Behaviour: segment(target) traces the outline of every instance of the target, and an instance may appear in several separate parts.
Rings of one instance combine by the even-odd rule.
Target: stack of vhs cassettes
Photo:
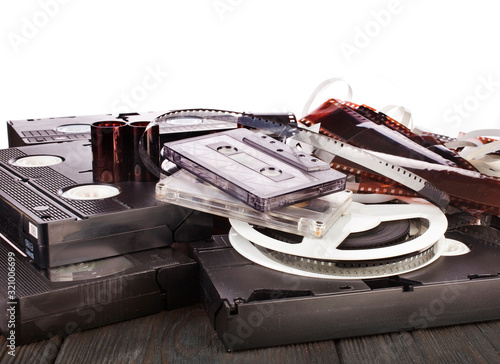
[[[196,261],[169,246],[173,244],[206,239],[212,237],[213,221],[211,216],[194,210],[160,202],[155,197],[155,182],[124,181],[116,183],[96,183],[92,173],[92,147],[89,140],[91,124],[95,122],[123,122],[127,119],[149,121],[161,113],[147,113],[113,117],[105,115],[27,120],[8,123],[9,140],[14,147],[0,151],[0,307],[4,313],[0,328],[11,344],[20,345],[34,341],[75,332],[198,302]],[[202,130],[193,130],[198,134],[212,131],[208,125]],[[163,134],[179,132],[175,127],[170,130],[163,130]],[[188,132],[186,125],[182,131]],[[217,130],[224,128],[219,124]]]

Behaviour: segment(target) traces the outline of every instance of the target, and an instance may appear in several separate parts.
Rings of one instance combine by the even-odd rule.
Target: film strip
[[[257,117],[250,114],[211,109],[185,109],[171,112],[163,115],[152,123],[164,122],[170,118],[202,118],[220,120],[236,123],[242,126],[261,130],[272,134],[277,138],[292,138],[296,141],[308,144],[332,154],[343,157],[389,178],[409,188],[444,210],[449,202],[449,195],[442,191],[423,178],[401,167],[377,157],[362,149],[320,134],[300,128],[282,123]],[[161,174],[161,170],[145,161],[147,166]],[[143,159],[147,160],[144,148],[140,148],[143,154]]]
[[[500,187],[500,180],[495,176],[495,172],[486,162],[483,170],[470,163],[463,153],[459,154],[449,149],[441,143],[435,145],[435,149],[431,149],[433,142],[426,143],[427,139],[440,139],[429,137],[417,143],[411,141],[419,139],[402,126],[389,127],[393,122],[383,114],[374,112],[366,106],[364,116],[357,105],[332,99],[327,101],[311,114],[300,121],[308,126],[316,128],[321,133],[340,140],[345,141],[358,147],[370,150],[370,154],[403,168],[423,178],[442,191],[448,194],[453,205],[475,215],[483,213],[489,213],[498,214],[500,210],[500,199],[492,191]],[[354,170],[362,174],[368,172],[362,168],[354,166]],[[389,178],[388,174],[370,169],[376,173]],[[352,162],[357,162],[352,158],[345,158]],[[384,190],[390,191],[391,187]]]

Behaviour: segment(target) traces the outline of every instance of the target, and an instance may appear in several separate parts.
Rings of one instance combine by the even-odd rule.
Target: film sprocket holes
[[[22,256],[4,240],[0,238],[0,309],[3,313],[0,322],[0,330],[5,336],[9,336],[11,330],[15,331],[16,346],[50,338],[55,335],[67,335],[84,330],[156,313],[164,309],[173,309],[198,302],[197,290],[198,284],[198,264],[183,254],[169,247],[148,250],[105,259],[44,270],[37,267],[28,259]],[[15,268],[15,294],[8,286],[9,261]]]
[[[181,170],[170,176],[160,181],[156,188],[156,198],[162,201],[171,203],[225,217],[229,217],[245,221],[253,224],[296,234],[314,237],[321,237],[349,207],[353,194],[349,191],[341,191],[294,205],[288,206],[266,213],[262,213],[250,207],[225,193],[221,190],[203,181],[185,170]]]
[[[456,255],[450,252],[433,263],[414,271],[382,278],[358,279],[321,279],[280,272],[259,265],[241,256],[231,245],[227,236],[218,236],[209,244],[192,244],[194,257],[200,263],[202,294],[209,319],[226,349],[231,351],[391,332],[490,320],[500,319],[500,298],[498,294],[500,263],[500,246],[460,232],[449,232],[446,237],[466,245],[470,252]]]
[[[316,197],[343,190],[346,182],[345,175],[331,169],[328,164],[295,148],[280,142],[264,134],[246,129],[237,129],[229,131],[167,143],[162,150],[162,155],[171,161],[255,209],[264,212]]]
[[[175,241],[191,241],[209,237],[212,233],[212,216],[178,206],[162,203],[155,199],[155,182],[124,182],[116,184],[95,184],[92,179],[91,152],[90,142],[75,141],[71,143],[45,144],[0,150],[0,232],[40,267],[52,267],[114,256],[136,251],[166,246]],[[30,162],[28,167],[15,163],[27,157],[33,157],[45,161],[47,156],[61,157],[62,163],[43,166],[36,162]]]

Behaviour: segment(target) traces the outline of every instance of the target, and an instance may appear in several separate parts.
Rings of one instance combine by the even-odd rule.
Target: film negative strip
[[[226,111],[207,109],[189,109],[187,110],[180,110],[166,114],[163,118],[182,118],[201,117],[209,119],[218,119],[238,124],[250,128],[259,129],[267,132],[278,138],[293,138],[298,143],[304,143],[318,149],[323,150],[331,154],[340,156],[387,177],[397,182],[418,193],[423,197],[445,210],[449,202],[449,198],[448,194],[439,189],[425,179],[406,169],[384,160],[373,155],[369,152],[362,149],[317,133],[285,124],[256,117],[252,115]]]
[[[452,205],[470,213],[483,213],[498,214],[500,210],[500,200],[490,192],[500,187],[500,181],[493,170],[487,167],[479,172],[478,169],[485,166],[481,164],[474,166],[466,158],[467,154],[463,151],[459,154],[452,150],[446,148],[439,140],[428,135],[420,136],[411,133],[403,127],[398,125],[385,115],[365,107],[332,99],[327,101],[316,110],[301,121],[307,125],[316,127],[321,133],[370,150],[376,157],[403,168],[430,182],[435,186],[449,195]],[[368,171],[343,161],[337,162],[336,157],[332,161],[332,166],[339,167],[343,171],[350,168],[366,177]],[[397,188],[384,188],[384,192],[391,192]],[[371,170],[378,175],[389,176],[379,171]],[[326,158],[321,153],[319,158]]]
[[[41,269],[20,254],[4,240],[0,238],[0,308],[4,313],[0,321],[0,329],[7,338],[13,333],[16,346],[50,338],[56,335],[64,336],[84,330],[155,313],[165,309],[172,309],[192,304],[198,301],[198,268],[196,262],[172,248],[168,247],[127,254],[121,256],[49,269]],[[14,268],[15,280],[8,280],[8,274]]]
[[[265,212],[316,197],[343,190],[345,186],[345,175],[331,169],[328,164],[297,149],[276,140],[264,134],[241,128],[231,131],[166,143],[162,151],[163,156],[206,181],[222,189],[227,193],[261,212]]]
[[[350,206],[353,194],[349,191],[342,191],[289,206],[266,213],[262,213],[250,207],[213,186],[196,177],[185,170],[180,170],[171,176],[164,179],[156,185],[156,198],[162,201],[225,217],[229,216],[249,223],[295,234],[314,237],[322,237]]]
[[[211,236],[212,228],[212,218],[205,214],[178,206],[158,203],[155,197],[155,182],[137,182],[130,181],[114,184],[93,183],[91,149],[89,142],[76,142],[71,143],[38,145],[0,150],[0,217],[1,221],[0,232],[42,268],[51,267],[114,256],[140,250],[165,246],[175,241],[189,241]]]

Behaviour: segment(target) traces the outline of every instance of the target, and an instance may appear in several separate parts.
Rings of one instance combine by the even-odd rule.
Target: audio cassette
[[[174,174],[160,181],[156,187],[156,198],[162,201],[225,217],[229,216],[253,224],[296,234],[314,237],[322,237],[341,216],[350,205],[352,197],[351,191],[342,191],[289,206],[284,207],[267,213],[263,213],[256,210],[184,170],[180,170]]]
[[[15,245],[41,268],[53,267],[114,256],[136,251],[165,246],[175,241],[180,242],[196,240],[211,236],[212,230],[212,216],[181,207],[160,202],[155,199],[155,182],[139,182],[127,181],[114,184],[94,183],[92,176],[91,146],[89,142],[76,141],[71,143],[37,145],[0,150],[0,218],[1,222],[0,233]]]
[[[343,190],[345,186],[345,175],[331,169],[328,164],[299,150],[264,134],[241,128],[224,132],[172,142],[165,144],[162,153],[164,157],[257,210],[264,212],[335,192]]]
[[[168,247],[136,252],[120,256],[54,268],[41,269],[20,254],[4,240],[0,238],[0,308],[3,314],[0,323],[0,329],[9,342],[14,341],[13,345],[22,345],[35,341],[47,339],[57,335],[65,336],[80,331],[159,312],[160,310],[177,308],[198,302],[197,291],[198,282],[197,273],[197,263],[175,249]]]
[[[498,292],[500,281],[500,244],[486,241],[459,231],[451,231],[443,238],[440,256],[428,265],[425,258],[419,262],[416,269],[390,272],[394,265],[411,265],[412,256],[366,262],[361,260],[324,262],[307,258],[281,259],[267,249],[259,247],[259,253],[284,268],[272,269],[244,257],[233,247],[234,239],[227,235],[215,237],[211,244],[192,244],[192,253],[199,263],[203,299],[208,316],[219,338],[227,350],[231,351],[349,337],[419,329],[500,319],[500,296]],[[385,235],[384,240],[389,241],[401,232],[376,232],[369,228],[370,233],[361,238],[365,246]],[[386,275],[362,276],[359,272],[369,270],[376,271],[378,263]],[[360,235],[346,244],[358,250]],[[294,242],[281,242],[290,245]]]

